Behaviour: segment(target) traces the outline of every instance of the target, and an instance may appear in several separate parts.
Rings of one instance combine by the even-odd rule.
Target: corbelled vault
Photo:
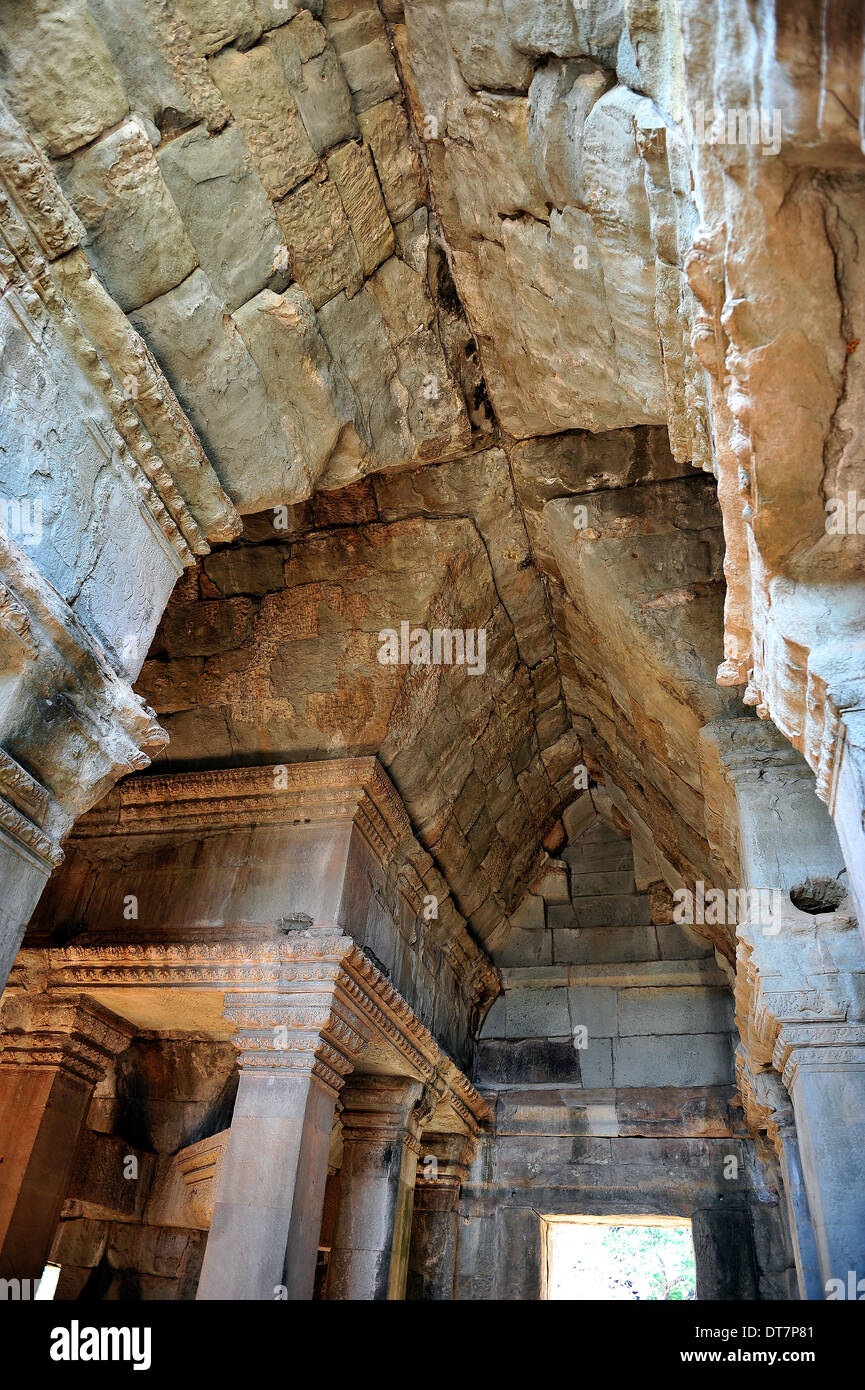
[[[865,347],[865,23],[850,0],[91,0],[6,0],[0,7],[0,1170],[0,1282],[33,1280],[59,1264],[58,1299],[538,1299],[547,1288],[548,1224],[581,1217],[690,1222],[698,1299],[823,1299],[865,1263]]]

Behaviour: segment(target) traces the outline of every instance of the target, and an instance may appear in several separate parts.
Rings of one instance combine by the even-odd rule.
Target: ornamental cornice
[[[352,939],[331,926],[262,940],[135,944],[79,942],[62,947],[22,950],[10,981],[10,995],[21,997],[30,979],[39,979],[51,1001],[81,990],[118,990],[118,1008],[122,1010],[122,991],[127,988],[208,988],[225,995],[225,1014],[246,1067],[278,1069],[282,1065],[300,1068],[319,1037],[346,1058],[358,1056],[371,1039],[386,1045],[412,1075],[445,1091],[447,1102],[470,1131],[475,1132],[492,1114],[484,1099],[452,1059],[446,1055],[406,1001]]]
[[[170,545],[185,565],[210,549],[204,534],[178,485],[177,476],[209,482],[210,532],[214,539],[229,540],[241,532],[241,519],[218,481],[196,435],[154,358],[116,305],[99,284],[95,316],[87,313],[91,300],[82,287],[90,277],[89,263],[78,249],[85,231],[63,194],[51,166],[0,101],[0,274],[6,281],[18,315],[31,319],[50,314],[81,369],[101,395],[120,439],[117,455]],[[97,343],[92,330],[105,327],[106,309],[115,332]],[[110,347],[120,360],[106,361]],[[121,377],[128,384],[124,390],[117,383]]]
[[[245,825],[296,825],[347,821],[355,824],[381,862],[388,862],[400,843],[412,837],[410,821],[394,788],[377,758],[368,757],[166,774],[125,780],[99,805],[77,823],[71,840],[84,842],[114,835],[151,835],[214,831]]]
[[[63,862],[64,854],[58,843],[54,840],[7,800],[0,795],[0,828],[37,858],[49,872]]]

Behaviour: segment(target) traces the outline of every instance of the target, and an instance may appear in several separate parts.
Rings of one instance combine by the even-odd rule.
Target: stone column
[[[406,1296],[408,1300],[447,1301],[453,1300],[456,1257],[459,1228],[459,1200],[461,1188],[469,1170],[474,1140],[463,1134],[426,1134],[422,1141],[415,1188]]]
[[[766,1105],[770,1115],[767,1127],[781,1165],[789,1228],[794,1251],[800,1299],[805,1300],[821,1300],[824,1296],[814,1231],[802,1167],[794,1114],[789,1096],[778,1074],[772,1070],[760,1073],[754,1081],[755,1100]]]
[[[810,1213],[792,1107],[789,1113],[789,1122],[779,1132],[781,1170],[785,1188],[789,1223],[794,1249],[800,1298],[804,1300],[821,1300],[823,1293],[815,1235]]]
[[[87,997],[57,999],[44,996],[12,995],[3,1007],[3,1032],[0,1036],[0,1278],[38,1279],[43,1272],[66,1193],[79,1137],[95,1087],[116,1055],[128,1046],[135,1029]]]
[[[842,1298],[850,1297],[851,1279],[854,1287],[865,1278],[865,1186],[862,1181],[862,1156],[865,1151],[865,1024],[793,1024],[782,1028],[776,1047],[776,1058],[783,1063],[783,1079],[791,1095],[796,1122],[802,1175],[815,1237],[821,1287],[807,1296],[823,1299],[832,1293],[831,1280],[840,1281],[844,1292],[834,1291]]]
[[[240,1079],[226,1154],[223,1160],[197,1298],[204,1300],[309,1300],[312,1296],[335,1104],[345,1076],[368,1041],[354,1017],[340,1010],[336,998],[336,968],[309,966],[320,977],[309,993],[236,994],[227,996],[225,1013],[235,1028],[234,1042],[240,1049]]]
[[[405,1295],[421,1118],[417,1105],[424,1092],[423,1083],[398,1076],[358,1076],[346,1087],[342,1101],[343,1156],[340,1200],[325,1292],[328,1299],[359,1301],[404,1299]]]

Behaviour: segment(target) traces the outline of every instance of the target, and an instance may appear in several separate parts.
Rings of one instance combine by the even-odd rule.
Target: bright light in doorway
[[[39,1281],[34,1297],[34,1301],[53,1301],[61,1270],[61,1265],[47,1264]]]
[[[545,1218],[546,1278],[546,1298],[554,1300],[688,1300],[696,1298],[695,1263],[690,1220],[647,1216],[643,1217]]]

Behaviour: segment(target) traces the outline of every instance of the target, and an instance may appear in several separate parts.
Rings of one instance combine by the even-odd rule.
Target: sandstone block
[[[264,27],[264,21],[253,0],[176,0],[177,7],[189,26],[197,52],[203,56],[209,56],[230,43],[236,43],[239,48],[248,48],[259,38]]]
[[[512,926],[502,943],[490,951],[495,964],[501,968],[519,967],[535,965],[542,966],[549,965],[552,960],[552,934],[545,931],[520,929]]]
[[[307,180],[279,204],[277,210],[279,222],[288,244],[293,275],[317,310],[342,290],[350,296],[356,294],[363,282],[363,271],[357,246],[352,236],[348,218],[337,188],[331,180]]]
[[[675,960],[705,958],[713,955],[712,943],[687,926],[673,923],[656,925],[656,930],[662,959]]]
[[[109,1230],[109,1222],[84,1218],[60,1220],[51,1252],[51,1262],[91,1269],[99,1264],[105,1251]]]
[[[296,100],[312,147],[319,155],[341,142],[355,137],[358,132],[358,124],[353,109],[349,90],[334,51],[329,47],[322,52],[314,55],[302,64],[300,80],[294,89]]]
[[[531,892],[540,896],[549,904],[568,904],[570,900],[568,873],[565,864],[557,860],[550,860],[545,866],[543,872],[532,886]]]
[[[621,990],[619,998],[619,1032],[622,1037],[640,1034],[668,1034],[707,1033],[729,1031],[732,1027],[732,997],[726,989],[692,988],[668,989],[638,988]]]
[[[424,201],[425,187],[421,161],[410,140],[408,120],[403,106],[396,100],[386,100],[364,110],[358,118],[361,131],[372,152],[387,211],[392,222],[398,223],[410,216]]]
[[[326,0],[323,15],[330,39],[336,51],[353,97],[355,109],[361,112],[395,94],[399,89],[399,83],[382,16],[375,0]]]
[[[520,1041],[492,1040],[481,1041],[477,1048],[477,1078],[480,1085],[499,1085],[547,1083],[580,1084],[580,1072],[578,1056],[570,1040],[555,1040],[535,1038]]]
[[[265,291],[237,312],[235,319],[244,342],[268,386],[268,395],[279,410],[284,432],[292,441],[306,477],[306,487],[310,494],[335,454],[340,469],[359,468],[367,450],[355,425],[360,413],[358,403],[346,379],[333,362],[319,332],[311,305],[296,285],[281,297]]]
[[[178,212],[163,179],[150,142],[136,121],[128,121],[84,151],[58,165],[58,174],[65,192],[87,230],[84,246],[104,285],[127,313],[172,289],[195,269],[198,260]]]
[[[534,1038],[571,1037],[570,1015],[568,1009],[568,990],[561,988],[518,988],[506,990],[506,1036],[510,1038]]]
[[[15,116],[37,137],[51,157],[61,157],[94,139],[101,131],[123,119],[129,107],[117,71],[84,0],[71,0],[59,6],[48,0],[27,0],[23,3],[4,5],[0,18],[0,86]]]
[[[546,924],[545,917],[545,904],[543,898],[533,893],[527,893],[517,909],[509,918],[512,927],[521,930],[543,930]]]
[[[241,131],[236,125],[219,134],[211,137],[199,127],[170,142],[158,151],[157,161],[202,267],[214,290],[231,312],[264,288],[280,290],[289,283],[289,274],[280,252],[286,249],[277,218],[260,182]]]
[[[456,54],[462,75],[469,87],[500,90],[511,88],[526,91],[534,66],[530,57],[518,50],[511,41],[505,22],[502,0],[450,0],[446,8],[448,36]]]
[[[162,133],[201,123],[212,130],[222,128],[231,117],[210,77],[204,60],[195,49],[188,26],[164,0],[88,0],[88,5],[120,76],[130,109],[150,118]]]
[[[658,950],[653,927],[607,927],[580,929],[559,928],[553,933],[554,939],[553,948],[556,961],[573,964],[612,962],[649,961],[658,959]]]
[[[620,1038],[613,1041],[614,1083],[616,1087],[666,1087],[709,1086],[732,1083],[733,1076],[730,1037],[725,1032],[682,1036],[648,1036]]]
[[[572,866],[571,885],[571,896],[576,900],[589,897],[624,896],[628,897],[635,893],[633,872],[619,870],[576,873]]]
[[[589,1038],[611,1037],[617,1034],[617,991],[611,988],[603,987],[572,986],[568,991],[571,1028],[582,1026],[587,1029]]]
[[[295,43],[277,45],[276,38],[282,31],[278,30],[248,52],[226,49],[208,62],[211,75],[244,133],[265,190],[274,199],[282,198],[313,172],[318,158],[306,130],[289,81],[293,73],[297,82],[300,78],[300,59]],[[286,59],[290,69],[286,74]]]
[[[651,919],[647,898],[643,895],[635,895],[614,894],[600,896],[575,896],[574,904],[578,925],[586,928],[610,926],[631,926],[650,925]]]
[[[368,147],[349,142],[328,157],[328,171],[338,190],[359,254],[364,276],[368,276],[395,251],[395,241]]]
[[[303,492],[303,472],[253,360],[202,271],[198,270],[178,287],[150,303],[131,316],[135,327],[147,340],[200,435],[222,483],[241,511],[253,511],[297,499]],[[268,469],[262,470],[263,460],[268,459]]]
[[[588,1089],[599,1089],[611,1087],[613,1083],[612,1042],[610,1038],[590,1038],[588,1047],[579,1049],[580,1066],[582,1085]]]

